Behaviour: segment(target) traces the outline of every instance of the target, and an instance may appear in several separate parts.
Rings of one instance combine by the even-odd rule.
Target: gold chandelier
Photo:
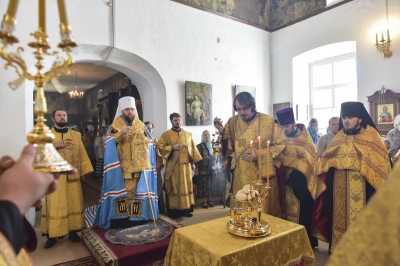
[[[65,6],[64,0],[57,0],[60,19],[60,28],[61,42],[57,45],[64,52],[51,51],[48,42],[48,36],[46,33],[46,15],[45,0],[38,0],[39,18],[38,29],[32,35],[36,40],[27,44],[36,50],[33,53],[36,59],[36,65],[37,70],[36,74],[29,73],[25,62],[22,58],[20,53],[25,49],[18,47],[15,52],[8,52],[5,50],[19,40],[13,35],[14,27],[17,22],[15,15],[18,7],[18,0],[9,0],[8,7],[1,23],[0,32],[0,37],[2,45],[0,49],[0,56],[6,61],[5,68],[11,67],[15,69],[18,79],[8,84],[13,89],[17,89],[22,83],[26,79],[35,81],[36,94],[34,104],[34,113],[37,115],[36,124],[31,132],[27,136],[28,142],[34,145],[37,151],[35,166],[36,170],[47,172],[63,172],[72,170],[72,166],[62,158],[53,145],[54,136],[45,124],[44,116],[47,112],[47,104],[43,87],[46,83],[51,82],[59,92],[64,92],[66,87],[58,82],[59,74],[56,74],[56,70],[60,68],[69,74],[68,67],[74,62],[69,52],[78,45],[72,40],[71,33],[71,28],[67,21]],[[49,55],[56,57],[49,71],[45,74],[44,69],[44,57]]]
[[[82,99],[84,95],[84,93],[82,92],[78,92],[77,89],[78,89],[77,82],[77,70],[76,72],[76,78],[75,91],[73,91],[69,92],[70,98],[71,99]]]

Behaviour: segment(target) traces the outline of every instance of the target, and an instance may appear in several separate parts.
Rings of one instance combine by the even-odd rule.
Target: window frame
[[[314,110],[323,109],[331,109],[333,115],[335,108],[340,108],[340,106],[335,106],[335,90],[342,87],[355,86],[356,94],[358,93],[357,88],[357,61],[356,54],[357,53],[353,52],[333,57],[324,59],[309,63],[309,72],[310,96],[309,100],[310,104],[310,113],[311,117],[315,117],[314,114]],[[350,59],[354,59],[355,77],[355,82],[350,82],[334,84],[334,71],[333,67],[335,63],[342,61],[348,60]],[[331,64],[332,74],[332,84],[330,85],[315,87],[314,89],[313,82],[313,68],[317,66],[325,65],[327,64]],[[314,104],[313,100],[314,92],[317,91],[325,90],[330,88],[331,92],[331,99],[330,106],[326,106],[314,108]],[[324,121],[319,121],[319,126],[328,124]],[[325,129],[328,127],[324,126],[319,129]]]

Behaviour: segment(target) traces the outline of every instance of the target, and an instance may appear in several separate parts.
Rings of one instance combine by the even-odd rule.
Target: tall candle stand
[[[272,232],[266,220],[262,220],[261,216],[262,212],[262,207],[261,209],[262,202],[260,193],[253,188],[253,184],[252,179],[254,175],[253,168],[252,156],[253,150],[253,141],[251,141],[249,145],[250,149],[250,154],[249,161],[250,167],[249,194],[251,195],[249,200],[235,200],[244,204],[245,208],[241,209],[233,208],[230,213],[231,218],[227,225],[227,229],[229,233],[239,236],[248,238],[261,237],[267,236]],[[256,184],[257,189],[262,189],[261,173],[260,162],[261,157],[260,155],[261,151],[260,146],[261,141],[259,136],[258,143],[258,160],[259,179]]]
[[[27,137],[29,143],[34,144],[37,150],[35,165],[36,170],[47,172],[62,172],[72,170],[72,166],[67,163],[60,155],[54,147],[52,143],[54,136],[45,124],[44,116],[47,112],[47,104],[43,87],[46,83],[51,82],[59,92],[65,92],[65,87],[57,81],[60,74],[56,74],[56,70],[61,68],[69,75],[68,67],[74,62],[69,52],[78,45],[72,40],[71,33],[71,28],[67,21],[64,0],[57,0],[60,17],[60,29],[61,41],[58,45],[64,53],[66,58],[62,57],[57,51],[49,51],[50,47],[47,40],[46,27],[45,0],[38,0],[39,8],[39,25],[38,30],[31,34],[36,40],[27,44],[36,50],[32,53],[35,55],[37,72],[35,75],[29,73],[25,62],[22,58],[20,53],[24,48],[18,47],[15,52],[6,52],[7,47],[19,41],[13,34],[14,28],[17,21],[15,16],[18,5],[18,0],[9,0],[8,8],[3,18],[0,29],[0,38],[3,45],[0,49],[0,56],[6,61],[5,68],[11,67],[15,69],[18,79],[8,84],[13,89],[17,89],[22,83],[26,79],[35,81],[36,95],[34,106],[34,113],[37,115],[36,124]],[[43,72],[44,64],[44,56],[55,56],[55,60],[47,74]]]

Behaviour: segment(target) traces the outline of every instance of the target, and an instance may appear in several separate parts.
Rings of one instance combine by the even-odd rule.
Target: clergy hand
[[[131,132],[132,128],[131,126],[124,126],[122,129],[123,134],[127,134],[127,133]]]
[[[248,162],[250,161],[250,153],[245,153],[242,155],[242,159]],[[252,154],[252,161],[255,162],[257,161],[257,155],[255,151],[253,151]]]
[[[67,147],[68,145],[63,142],[65,141],[61,140],[59,141],[54,143],[54,147],[57,149],[61,149]]]
[[[172,146],[173,150],[176,151],[180,151],[181,149],[181,148],[180,144],[176,144]]]
[[[216,117],[214,119],[214,126],[221,132],[223,132],[224,128],[223,123],[221,122],[223,122],[220,118]]]
[[[33,165],[36,154],[36,149],[31,145],[29,145],[24,148],[20,157],[17,162],[7,156],[0,159],[0,200],[5,200],[14,203],[23,215],[32,205],[39,206],[42,202],[41,198],[46,194],[54,192],[58,185],[58,174],[57,178],[51,174],[35,171]]]

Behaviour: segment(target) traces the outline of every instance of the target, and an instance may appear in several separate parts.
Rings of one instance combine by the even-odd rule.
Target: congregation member
[[[162,181],[161,172],[157,170],[157,183],[158,201],[158,205],[160,213],[165,214],[166,214],[166,209],[164,197],[164,194],[162,186]],[[154,124],[149,121],[144,122],[144,123],[148,130],[149,135],[149,139],[153,142],[155,148],[157,145],[158,141],[153,135],[154,128]],[[156,148],[156,160],[160,160],[161,158],[159,154],[158,155],[158,151]]]
[[[81,183],[80,179],[93,173],[93,168],[82,142],[80,133],[67,128],[68,118],[66,111],[62,109],[57,109],[52,112],[52,119],[55,125],[51,130],[55,137],[53,141],[54,146],[62,157],[78,171],[73,174],[61,174],[59,180],[59,187],[53,194],[45,196],[44,204],[42,208],[41,227],[42,235],[47,236],[48,239],[45,244],[44,248],[52,248],[56,243],[58,238],[62,238],[67,235],[72,242],[80,242],[80,236],[76,233],[85,228],[85,224],[83,212],[83,199]]]
[[[115,193],[127,190],[125,194],[119,194],[120,197],[125,196],[124,201],[117,201],[124,206],[129,213],[121,213],[119,210],[112,207],[102,212],[109,213],[108,218],[112,217],[112,220],[105,220],[100,216],[100,227],[105,228],[126,228],[145,223],[149,220],[153,219],[157,220],[158,216],[157,190],[156,175],[153,170],[156,166],[155,148],[152,142],[149,142],[149,134],[147,128],[138,116],[134,97],[128,96],[119,99],[116,114],[108,133],[110,137],[106,139],[105,159],[104,168],[114,163],[113,158],[120,161],[120,168],[105,174],[102,189],[102,197],[105,197],[107,191],[111,193],[115,189]],[[139,200],[143,203],[137,209],[127,207],[132,204],[136,204]],[[148,198],[148,192],[151,196],[151,199]],[[117,185],[120,189],[116,189]]]
[[[387,135],[387,138],[391,141],[391,145],[389,150],[389,154],[392,159],[394,159],[395,155],[398,153],[400,146],[400,114],[394,118],[394,128],[389,131]]]
[[[364,106],[361,102],[344,102],[341,106],[341,118],[339,126],[339,131],[321,157],[319,169],[320,178],[324,180],[326,186],[323,193],[316,201],[315,224],[317,232],[314,234],[323,240],[329,241],[331,252],[335,249],[341,238],[362,212],[370,198],[374,193],[385,181],[390,174],[391,168],[389,157],[385,146],[377,130],[375,125]]]
[[[232,182],[233,186],[231,190],[233,196],[251,181],[255,183],[260,175],[262,177],[263,187],[267,184],[265,179],[269,176],[271,188],[268,196],[263,202],[262,208],[263,212],[279,217],[281,216],[281,208],[279,200],[278,185],[273,159],[281,153],[285,147],[285,135],[277,123],[275,123],[274,118],[263,113],[257,112],[255,99],[249,92],[240,92],[235,97],[233,103],[233,108],[238,114],[230,118],[224,127],[222,120],[218,117],[214,118],[214,125],[222,135],[222,155],[228,159],[226,171],[233,172]],[[231,199],[230,207],[237,207],[243,205]],[[252,152],[250,149],[250,141],[253,141],[253,147]],[[260,147],[258,147],[258,137],[260,137]],[[270,146],[267,149],[268,141]],[[250,155],[252,159],[250,165]]]
[[[212,171],[213,157],[213,151],[212,144],[210,140],[210,131],[206,130],[202,132],[201,143],[196,146],[199,152],[202,157],[202,160],[196,163],[195,176],[197,180],[197,197],[202,198],[202,207],[205,208],[214,207],[213,199],[212,198],[215,191],[215,184],[213,187],[213,175]]]
[[[292,108],[286,108],[277,112],[276,116],[280,125],[286,136],[286,147],[283,153],[283,179],[286,185],[282,192],[284,196],[282,210],[283,216],[286,220],[300,224],[305,227],[312,247],[318,246],[318,239],[313,236],[311,231],[312,227],[312,212],[315,197],[322,193],[322,189],[317,185],[319,181],[317,172],[318,170],[318,156],[316,149],[306,128],[303,124],[296,124]],[[320,191],[316,191],[319,187]]]
[[[97,135],[94,141],[94,152],[96,160],[95,171],[95,176],[100,179],[104,178],[103,177],[103,160],[104,156],[105,136],[105,127],[101,127],[99,128],[98,137]]]
[[[318,139],[317,146],[316,145],[318,155],[321,156],[322,156],[323,153],[335,136],[339,130],[339,117],[333,117],[329,120],[328,133],[322,136]]]
[[[33,165],[36,155],[36,150],[33,145],[27,145],[24,148],[19,159],[15,162],[11,157],[5,156],[0,159],[0,265],[33,265],[31,260],[26,252],[32,252],[36,249],[37,243],[36,235],[34,230],[24,216],[32,206],[41,206],[43,202],[43,196],[54,192],[58,186],[58,180],[59,174],[54,174],[36,171]],[[75,174],[77,169],[75,169],[67,174]]]
[[[160,170],[164,167],[164,160],[165,162],[165,174],[164,176],[165,190],[167,194],[167,214],[172,218],[184,216],[187,217],[192,217],[191,209],[195,204],[193,191],[192,172],[195,168],[195,164],[201,160],[202,158],[194,143],[191,133],[181,128],[181,116],[177,113],[173,113],[169,116],[172,128],[162,134],[157,145],[157,149],[162,159],[157,162],[157,169]]]
[[[310,121],[308,126],[307,129],[315,146],[317,145],[319,136],[318,131],[318,122],[316,118],[312,118]]]

